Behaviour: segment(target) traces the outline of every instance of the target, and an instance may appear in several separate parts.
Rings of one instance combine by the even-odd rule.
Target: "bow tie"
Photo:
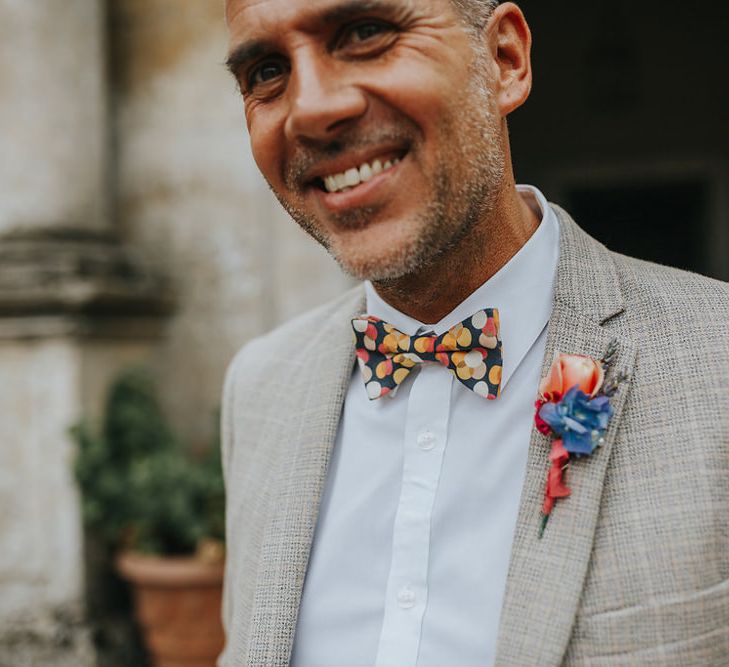
[[[439,336],[426,334],[410,336],[404,334],[391,325],[373,316],[363,315],[351,320],[355,335],[356,353],[361,371],[364,376],[368,397],[373,400],[395,391],[410,373],[415,364],[426,362],[437,362],[449,369],[462,384],[484,398],[495,399],[499,394],[502,371],[502,345],[499,335],[499,317],[497,309],[483,309]]]

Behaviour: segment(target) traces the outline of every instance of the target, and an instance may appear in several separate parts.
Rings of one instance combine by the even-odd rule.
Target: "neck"
[[[539,216],[522,198],[516,190],[513,179],[508,180],[493,210],[463,239],[447,253],[437,258],[419,271],[397,279],[374,282],[380,296],[391,305],[410,317],[427,324],[437,323],[503,267],[530,238],[539,225]]]

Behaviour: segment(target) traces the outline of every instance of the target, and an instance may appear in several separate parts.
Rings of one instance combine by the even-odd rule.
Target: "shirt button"
[[[421,450],[427,451],[433,449],[436,443],[436,436],[430,431],[424,431],[418,434],[416,441]]]
[[[415,605],[416,599],[415,592],[411,589],[406,587],[401,589],[397,597],[398,604],[400,608],[407,609],[411,608]]]

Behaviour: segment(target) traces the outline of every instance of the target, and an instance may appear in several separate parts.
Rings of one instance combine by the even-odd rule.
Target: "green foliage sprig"
[[[178,555],[194,553],[203,540],[224,540],[224,493],[218,442],[214,443],[206,456],[198,460],[188,454],[173,435],[159,405],[151,379],[145,372],[136,369],[122,373],[112,385],[107,398],[101,432],[96,435],[85,421],[73,427],[71,431],[78,445],[75,473],[82,492],[83,518],[88,529],[111,549],[128,548],[155,554]]]

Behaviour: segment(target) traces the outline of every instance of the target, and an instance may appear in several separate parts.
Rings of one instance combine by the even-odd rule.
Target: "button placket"
[[[403,447],[403,464],[402,483],[394,525],[392,556],[385,599],[385,609],[376,662],[377,667],[396,665],[400,667],[415,667],[420,643],[423,617],[427,606],[428,590],[428,568],[430,553],[430,535],[433,509],[442,467],[450,409],[452,376],[440,367],[425,364],[413,381],[409,396]]]

